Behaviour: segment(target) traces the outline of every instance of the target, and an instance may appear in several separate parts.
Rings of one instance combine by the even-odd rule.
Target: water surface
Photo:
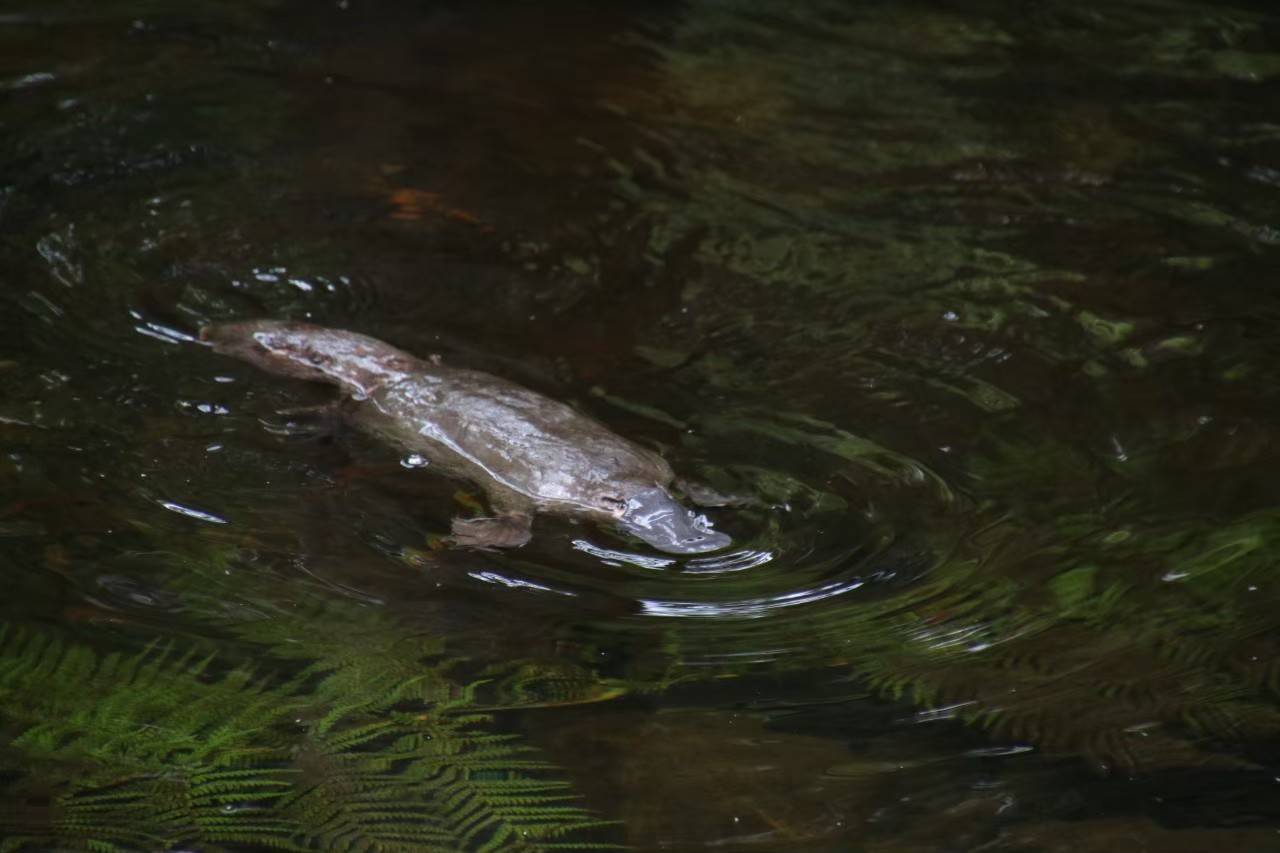
[[[55,0],[0,10],[0,849],[243,850],[257,849],[550,850],[569,844],[675,850],[940,852],[1280,850],[1280,674],[1275,566],[1280,539],[1280,300],[1272,285],[1280,260],[1280,19],[1263,3],[755,2],[557,4],[551,10],[490,2]],[[192,341],[200,324],[255,317],[303,319],[372,334],[413,352],[499,374],[569,402],[746,505],[710,513],[736,545],[711,557],[673,558],[594,526],[540,517],[530,546],[505,554],[444,548],[450,517],[484,512],[483,495],[347,430],[279,412],[326,401],[326,390],[259,374]]]

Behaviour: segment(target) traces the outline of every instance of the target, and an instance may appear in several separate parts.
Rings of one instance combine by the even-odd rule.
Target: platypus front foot
[[[452,534],[446,541],[456,546],[476,548],[516,548],[524,545],[530,540],[532,520],[528,514],[514,512],[500,514],[496,516],[467,519],[454,519],[451,526]]]
[[[679,491],[691,502],[697,506],[710,508],[725,507],[745,507],[756,502],[751,496],[723,493],[705,484],[680,478],[673,483]]]

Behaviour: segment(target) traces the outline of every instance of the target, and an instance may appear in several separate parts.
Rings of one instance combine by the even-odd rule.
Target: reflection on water
[[[572,542],[573,547],[579,551],[598,558],[603,565],[611,567],[619,567],[626,564],[648,569],[659,570],[665,569],[676,564],[677,560],[673,558],[659,557],[600,547],[582,539],[577,539]]]
[[[682,569],[687,573],[704,574],[718,574],[745,571],[771,562],[776,556],[768,550],[742,550],[719,556],[689,560]]]
[[[162,849],[402,844],[405,849],[553,849],[554,840],[652,849],[1046,851],[1276,849],[1275,753],[1280,717],[1274,554],[1280,546],[1276,269],[1280,131],[1274,112],[1280,21],[1265,3],[985,3],[565,3],[553,9],[376,0],[80,4],[57,0],[0,14],[0,513],[0,788],[0,847]],[[450,519],[487,511],[479,494],[334,422],[286,414],[330,399],[323,390],[259,374],[192,344],[201,324],[256,317],[303,319],[371,334],[413,352],[503,376],[570,403],[666,457],[691,487],[734,498],[706,515],[735,544],[723,553],[673,557],[591,525],[539,517],[529,546],[503,554],[444,547]]]
[[[770,597],[726,602],[706,602],[642,600],[643,610],[647,614],[661,616],[719,618],[754,618],[769,615],[776,609],[819,602],[851,592],[861,587],[865,581],[858,578],[847,581],[829,583],[816,588],[798,590]]]

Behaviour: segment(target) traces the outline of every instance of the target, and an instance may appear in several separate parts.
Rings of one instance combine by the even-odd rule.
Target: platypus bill
[[[509,381],[478,371],[453,368],[415,357],[374,338],[351,332],[301,323],[260,320],[205,326],[199,336],[218,352],[240,358],[272,374],[337,385],[345,398],[341,410],[358,428],[405,451],[421,455],[441,472],[470,480],[484,490],[496,517],[453,520],[452,542],[475,547],[517,547],[529,541],[534,512],[546,512],[610,522],[662,551],[679,554],[703,553],[729,546],[731,538],[712,529],[705,517],[686,508],[667,491],[675,479],[672,469],[662,457],[621,437],[571,407]]]

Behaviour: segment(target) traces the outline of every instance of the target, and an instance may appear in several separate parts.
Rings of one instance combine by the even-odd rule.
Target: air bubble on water
[[[414,453],[402,458],[400,464],[407,469],[414,469],[427,467],[429,463],[427,459],[421,455]]]

